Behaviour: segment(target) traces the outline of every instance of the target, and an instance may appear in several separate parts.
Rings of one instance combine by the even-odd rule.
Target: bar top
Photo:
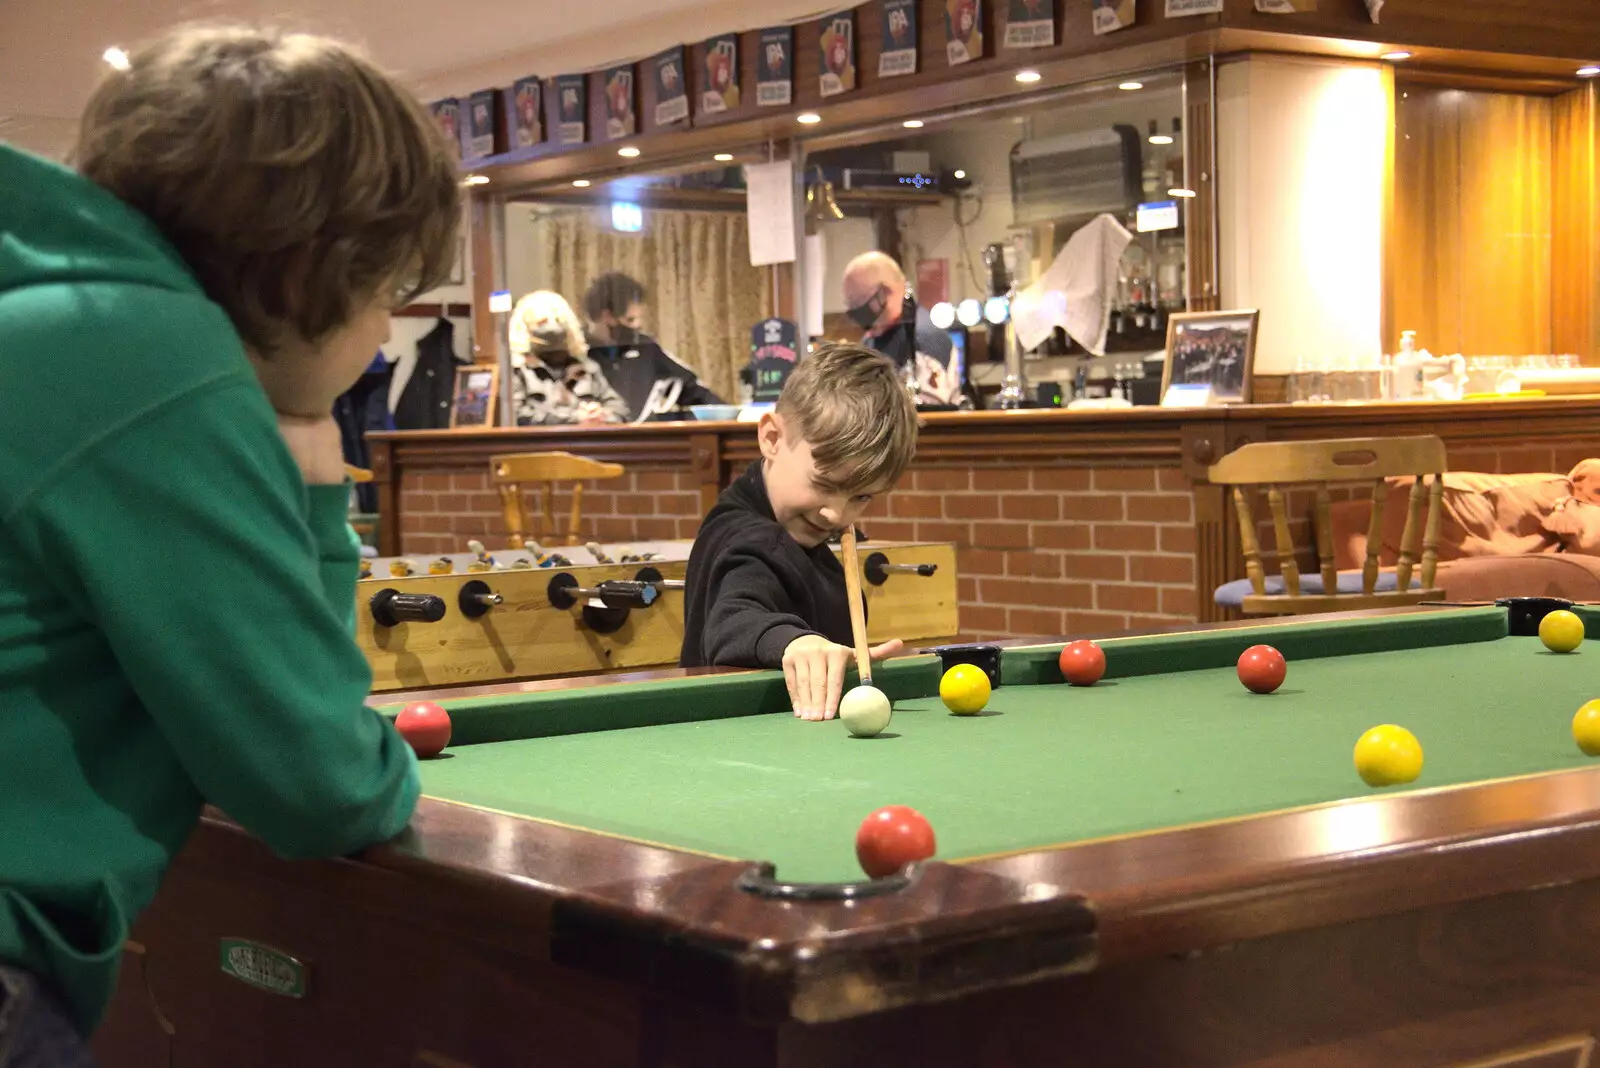
[[[1035,409],[924,413],[922,417],[925,431],[958,433],[962,430],[1067,427],[1100,422],[1127,425],[1172,425],[1227,422],[1353,423],[1388,422],[1413,426],[1418,423],[1584,416],[1600,419],[1600,394],[1454,401],[1420,401],[1308,404],[1258,404],[1203,408],[1166,408],[1150,406],[1110,409]],[[612,437],[632,438],[677,437],[688,434],[739,436],[752,433],[755,423],[732,421],[676,421],[630,425],[505,427],[414,431],[371,431],[367,438],[397,443],[474,439],[479,441],[518,440],[532,436],[550,439]]]

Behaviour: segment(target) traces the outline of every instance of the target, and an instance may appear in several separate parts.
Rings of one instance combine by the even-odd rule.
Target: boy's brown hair
[[[264,356],[296,338],[311,343],[348,322],[375,298],[402,304],[446,281],[453,261],[461,215],[460,177],[441,133],[426,110],[396,81],[343,44],[319,37],[228,26],[189,26],[174,30],[131,54],[128,69],[111,73],[94,93],[84,112],[72,161],[80,172],[150,218],[194,271],[207,294],[227,311],[245,342]]]
[[[891,359],[857,344],[834,343],[823,345],[802,360],[784,385],[775,409],[810,446],[817,469],[844,489],[857,490],[878,486],[894,486],[914,457],[919,424],[914,399]]]

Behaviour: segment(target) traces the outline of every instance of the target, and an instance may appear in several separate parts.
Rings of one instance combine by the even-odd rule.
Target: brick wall
[[[475,537],[496,548],[506,545],[505,528],[498,491],[490,483],[487,472],[425,473],[405,477],[401,483],[402,552],[417,556],[466,551],[466,542]],[[697,483],[689,471],[637,468],[617,479],[586,484],[583,497],[583,523],[587,537],[606,542],[694,538],[702,516]],[[570,494],[558,493],[554,504],[559,523],[564,527],[570,504]]]
[[[1194,620],[1196,611],[1194,502],[1188,482],[1177,469],[1050,467],[960,467],[916,467],[862,525],[871,536],[884,539],[951,542],[957,546],[962,629],[967,637],[1039,636],[1140,628]]]
[[[1188,483],[1177,469],[1052,467],[1033,469],[959,466],[915,468],[885,501],[875,504],[862,524],[871,537],[886,540],[950,542],[957,547],[962,628],[967,637],[1036,636],[1135,629],[1195,619],[1193,502]],[[402,550],[416,556],[464,550],[468,538],[482,538],[493,548],[505,543],[498,497],[483,472],[409,475],[401,486]],[[698,494],[690,472],[640,469],[584,490],[584,516],[592,535],[605,542],[694,537],[701,517]],[[565,497],[558,497],[558,514],[566,507]]]

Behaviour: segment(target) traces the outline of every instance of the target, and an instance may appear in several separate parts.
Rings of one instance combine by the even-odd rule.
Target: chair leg
[[[1413,482],[1408,504],[1407,518],[1402,536],[1400,554],[1397,569],[1397,589],[1401,591],[1409,590],[1412,572],[1418,559],[1418,540],[1420,533],[1421,512],[1427,493],[1424,477],[1418,476]]]
[[[1279,558],[1279,566],[1289,597],[1301,596],[1300,579],[1294,546],[1290,534],[1284,495],[1280,486],[1270,486],[1268,494]]]
[[[1389,488],[1386,480],[1381,478],[1374,482],[1372,497],[1372,513],[1368,532],[1366,557],[1363,568],[1363,594],[1370,597],[1375,591],[1380,569],[1380,558],[1384,525],[1384,514]]]
[[[1258,596],[1264,596],[1266,592],[1264,571],[1261,560],[1252,513],[1248,500],[1242,487],[1234,487],[1233,496],[1240,526],[1241,545],[1245,559],[1247,573],[1254,593]]]

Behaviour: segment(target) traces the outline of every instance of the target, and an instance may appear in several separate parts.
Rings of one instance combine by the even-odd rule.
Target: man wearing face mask
[[[863,330],[862,343],[893,360],[904,378],[915,375],[918,405],[954,405],[961,401],[960,383],[949,367],[954,347],[949,335],[934,325],[925,310],[915,304],[908,291],[905,275],[896,260],[881,252],[873,251],[854,257],[844,269],[843,292],[850,320]]]
[[[639,423],[653,418],[675,418],[692,405],[722,403],[721,399],[700,381],[694,369],[683,363],[642,330],[645,318],[645,288],[628,274],[612,271],[601,275],[591,284],[583,300],[590,355],[623,398],[633,420]]]
[[[573,310],[559,294],[537,290],[521,299],[512,313],[509,331],[513,381],[513,401],[518,425],[596,424],[624,422],[628,416],[628,407],[593,360],[589,359],[581,327]]]

